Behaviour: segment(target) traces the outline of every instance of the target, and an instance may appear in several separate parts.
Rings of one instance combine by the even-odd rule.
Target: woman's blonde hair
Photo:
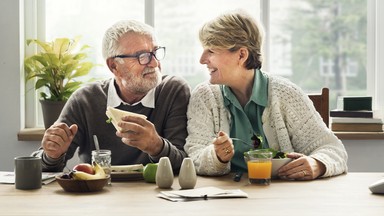
[[[245,67],[248,69],[260,69],[262,65],[262,59],[261,50],[264,31],[261,25],[245,11],[241,10],[235,10],[223,14],[203,25],[199,32],[199,38],[203,47],[223,49],[226,49],[232,52],[236,51],[242,47],[248,48],[249,56],[245,63]]]

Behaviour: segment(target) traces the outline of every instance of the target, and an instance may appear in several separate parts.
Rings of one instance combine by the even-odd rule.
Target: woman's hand
[[[279,169],[278,176],[283,179],[296,180],[312,180],[317,178],[325,173],[325,165],[319,161],[311,157],[303,155],[303,154],[292,152],[294,153],[288,153],[287,156],[289,158],[295,159]]]
[[[225,132],[220,131],[218,134],[218,137],[213,140],[214,148],[215,151],[218,158],[222,163],[226,163],[230,161],[234,155],[234,147],[232,141],[229,137]]]

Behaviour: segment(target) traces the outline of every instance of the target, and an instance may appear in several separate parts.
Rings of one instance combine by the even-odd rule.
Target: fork
[[[230,137],[230,139],[237,141],[240,141],[241,143],[251,147],[255,147],[253,145],[248,143],[243,140],[238,138],[234,138]]]

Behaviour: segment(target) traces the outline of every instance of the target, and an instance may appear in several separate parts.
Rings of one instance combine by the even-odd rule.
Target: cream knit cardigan
[[[271,75],[268,75],[269,79],[268,90],[268,104],[262,115],[263,129],[270,148],[286,152],[296,152],[311,156],[325,164],[326,172],[322,177],[329,177],[347,172],[347,162],[348,156],[343,144],[324,123],[321,117],[315,109],[312,102],[301,89],[291,82],[286,79]],[[187,113],[188,119],[188,135],[184,148],[189,157],[193,159],[198,175],[223,175],[230,172],[230,163],[221,163],[216,156],[213,146],[212,141],[216,136],[217,132],[221,130],[229,134],[230,126],[230,114],[224,106],[222,94],[218,85],[214,85],[206,83],[202,83],[193,90]]]

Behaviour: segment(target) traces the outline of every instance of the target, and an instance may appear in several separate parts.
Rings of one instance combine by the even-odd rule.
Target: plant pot
[[[42,111],[43,115],[44,125],[46,129],[50,127],[58,118],[66,102],[67,101],[56,101],[40,100],[41,105],[42,107]]]

